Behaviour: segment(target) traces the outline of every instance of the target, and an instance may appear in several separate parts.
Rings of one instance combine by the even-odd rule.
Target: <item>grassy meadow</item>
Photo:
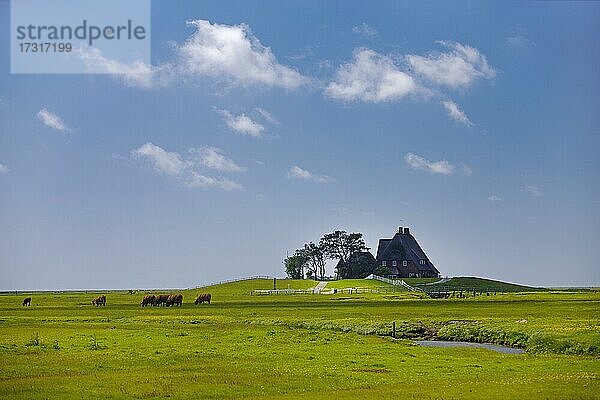
[[[420,399],[507,398],[600,398],[600,291],[519,292],[457,299],[434,300],[406,291],[361,294],[305,295],[252,295],[254,289],[272,289],[273,281],[256,279],[185,291],[182,307],[139,307],[144,292],[107,292],[107,307],[93,307],[90,301],[98,294],[78,293],[33,293],[31,307],[20,306],[25,294],[0,296],[0,398],[21,399],[121,398],[207,398],[291,398],[311,398],[358,399],[399,397]],[[482,349],[460,348],[424,348],[411,341],[419,338],[475,341],[505,344],[526,349],[525,354],[509,355]],[[328,287],[378,287],[387,285],[372,281],[329,282]],[[277,281],[278,289],[305,289],[315,286],[315,281]],[[212,304],[193,305],[196,294],[211,292]],[[391,338],[392,321],[396,322],[396,338]]]

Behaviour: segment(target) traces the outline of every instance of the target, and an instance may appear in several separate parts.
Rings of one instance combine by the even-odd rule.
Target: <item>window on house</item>
[[[381,264],[384,268],[386,265],[386,261],[382,261],[382,264]]]
[[[395,266],[393,267],[397,266],[397,261],[392,261],[392,266]]]
[[[408,265],[408,261],[404,260],[406,261],[402,261],[402,266],[406,267]]]

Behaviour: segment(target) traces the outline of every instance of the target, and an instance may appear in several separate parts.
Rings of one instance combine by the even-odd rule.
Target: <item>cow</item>
[[[209,305],[211,301],[211,294],[209,293],[205,293],[203,294],[199,294],[195,302],[196,305],[202,304],[204,302],[208,302]]]
[[[23,300],[22,306],[30,306],[31,302],[31,297],[28,297]]]
[[[154,295],[145,295],[141,303],[141,306],[144,307],[147,305],[155,305],[156,301],[156,296]]]
[[[157,306],[166,305],[169,297],[169,295],[165,295],[161,294],[162,295],[157,295],[155,298],[155,305]]]
[[[177,305],[181,306],[182,304],[183,296],[180,294],[171,294],[173,295],[169,295],[165,305],[168,306],[173,306]]]
[[[104,295],[100,295],[102,296],[98,296],[96,299],[92,300],[92,304],[95,306],[105,306],[106,304],[106,296]]]

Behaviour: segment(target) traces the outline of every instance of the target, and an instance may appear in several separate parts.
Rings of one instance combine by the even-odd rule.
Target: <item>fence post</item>
[[[392,326],[392,336],[395,340],[396,336],[396,325],[395,321],[393,321]]]

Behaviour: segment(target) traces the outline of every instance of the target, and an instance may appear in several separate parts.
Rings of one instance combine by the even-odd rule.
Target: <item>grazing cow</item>
[[[156,296],[154,295],[145,295],[141,303],[141,306],[144,307],[147,305],[155,305],[156,300]]]
[[[31,297],[28,297],[24,299],[22,305],[25,306],[30,306],[31,302]]]
[[[155,304],[156,306],[167,305],[167,301],[169,297],[169,295],[157,295],[155,299]]]
[[[204,302],[208,302],[209,305],[211,301],[211,295],[210,293],[206,293],[204,294],[200,294],[195,301],[195,304],[198,305],[203,303]]]
[[[173,295],[169,295],[166,304],[166,306],[173,306],[177,305],[181,306],[182,304],[183,296],[180,294],[175,294]]]
[[[96,298],[97,299],[92,300],[92,304],[95,306],[105,306],[106,304],[106,296],[104,295],[102,295]]]

